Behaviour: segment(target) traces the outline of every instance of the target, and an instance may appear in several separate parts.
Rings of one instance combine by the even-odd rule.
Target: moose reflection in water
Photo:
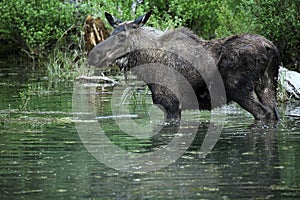
[[[108,13],[105,13],[107,20],[115,28],[110,37],[93,48],[89,55],[88,60],[89,64],[98,67],[104,67],[121,59],[126,60],[119,65],[125,69],[133,69],[138,66],[144,65],[148,63],[159,63],[160,65],[145,72],[142,70],[133,70],[134,73],[146,83],[152,94],[152,99],[154,104],[158,104],[165,112],[168,119],[181,118],[181,110],[190,109],[210,110],[213,109],[209,87],[213,87],[216,74],[220,73],[225,89],[226,95],[218,97],[225,100],[223,103],[237,102],[243,108],[252,114],[256,120],[278,120],[279,118],[276,103],[276,93],[277,79],[279,67],[279,55],[278,50],[273,43],[261,36],[253,34],[244,34],[208,41],[201,39],[186,28],[180,28],[159,34],[142,27],[147,21],[151,15],[151,11],[133,21],[127,22],[123,22]],[[185,95],[185,90],[181,83],[176,79],[172,71],[177,71],[186,79],[192,88],[197,99],[196,105],[189,100],[189,95]],[[165,80],[178,89],[175,93],[168,88],[160,84],[147,82],[148,77],[157,78],[154,80]],[[193,55],[201,54],[204,49],[207,53],[200,62],[197,70],[193,65]],[[190,56],[191,60],[184,59],[179,55],[172,53],[174,48],[183,50],[182,52],[190,52]],[[216,68],[210,67],[212,65],[202,64],[207,62],[210,58],[217,67]],[[183,100],[179,99],[178,95],[182,97]]]

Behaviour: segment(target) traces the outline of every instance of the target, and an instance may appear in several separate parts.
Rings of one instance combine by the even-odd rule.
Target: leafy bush
[[[45,53],[46,48],[55,45],[60,38],[64,36],[65,32],[73,26],[78,19],[73,16],[76,14],[74,6],[70,4],[64,4],[57,0],[19,0],[15,1],[7,0],[0,1],[0,10],[1,14],[0,21],[0,34],[2,39],[9,40],[19,45],[20,49],[32,57]]]
[[[299,45],[300,41],[300,22],[299,15],[300,1],[286,0],[192,0],[188,1],[184,0],[144,0],[143,4],[138,6],[135,14],[133,14],[131,8],[133,1],[129,0],[116,1],[110,0],[85,0],[78,4],[64,3],[70,1],[54,0],[2,0],[0,3],[0,40],[10,41],[18,45],[22,51],[35,58],[47,54],[47,50],[52,50],[54,47],[59,48],[63,51],[76,48],[80,50],[82,43],[81,33],[85,17],[89,14],[105,19],[104,12],[109,12],[119,18],[125,20],[130,20],[152,9],[153,13],[148,25],[161,29],[169,29],[181,26],[187,26],[206,39],[214,34],[218,37],[224,37],[229,35],[249,32],[260,34],[275,42],[282,54],[284,65],[298,63],[298,70],[300,71],[299,61],[300,53]],[[103,20],[108,25],[107,21]]]
[[[278,47],[279,47],[284,65],[288,65],[290,64],[289,68],[293,68],[300,71],[300,50],[299,46],[300,42],[300,1],[288,0],[256,0],[252,8],[252,14],[255,21],[256,27],[256,32],[265,36],[275,42]]]

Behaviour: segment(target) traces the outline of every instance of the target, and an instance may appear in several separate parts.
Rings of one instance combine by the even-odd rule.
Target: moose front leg
[[[269,110],[271,114],[270,119],[273,120],[279,120],[279,115],[276,103],[276,84],[272,81],[267,78],[268,77],[265,77],[261,78],[261,83],[256,85],[255,90],[255,92],[261,103]]]
[[[151,91],[152,95],[152,99],[154,104],[158,105],[158,106],[165,114],[167,121],[171,120],[172,121],[176,120],[181,118],[181,112],[180,103],[175,95],[169,90],[167,88],[160,85],[154,84],[150,84],[152,85],[148,85]]]
[[[173,121],[181,118],[181,110],[178,105],[166,105],[165,106],[164,102],[160,101],[159,103],[153,103],[155,104],[164,112],[166,120],[169,121]],[[162,105],[163,103],[164,105]]]
[[[254,116],[255,120],[267,120],[271,119],[273,111],[268,107],[262,104],[257,97],[254,91],[251,91],[248,95],[244,96],[238,96],[238,95],[233,98],[232,99],[236,102],[243,108],[249,112]]]

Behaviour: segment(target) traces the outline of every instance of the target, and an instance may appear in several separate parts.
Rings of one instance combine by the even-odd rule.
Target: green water
[[[112,110],[119,104],[112,104],[112,87],[88,89],[89,93],[81,93],[79,99],[84,99],[74,103],[74,82],[49,82],[38,72],[33,73],[29,67],[13,63],[1,62],[0,73],[0,135],[1,139],[0,150],[0,199],[300,199],[300,102],[293,102],[280,107],[282,120],[279,124],[264,124],[254,123],[252,116],[234,104],[215,111],[226,115],[222,132],[212,149],[204,158],[199,156],[199,149],[205,140],[210,124],[210,112],[187,112],[183,114],[188,117],[180,126],[163,124],[161,111],[152,106],[150,97],[147,91],[141,90],[143,100],[138,100],[136,105],[128,105],[129,113],[117,115]],[[105,136],[116,146],[132,155],[145,155],[165,147],[176,137],[196,130],[196,134],[191,145],[175,160],[162,168],[146,173],[131,173],[113,168],[94,155],[103,155],[103,152],[89,152],[88,144],[84,143],[77,124],[86,124],[86,131],[95,123],[99,124]],[[157,128],[159,133],[151,137],[137,138],[125,132],[132,127],[132,120],[140,127]],[[97,140],[97,132],[92,139],[105,150],[107,144]],[[123,162],[118,155],[110,154],[108,159]],[[152,160],[148,160],[150,166],[155,166]],[[162,160],[164,155],[159,155]],[[153,115],[159,118],[153,119]]]

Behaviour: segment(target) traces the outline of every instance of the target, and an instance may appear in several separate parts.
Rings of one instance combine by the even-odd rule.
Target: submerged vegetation
[[[19,0],[15,1],[3,0],[0,4],[0,40],[1,46],[7,46],[12,49],[1,50],[1,54],[12,52],[24,54],[36,63],[42,63],[49,79],[74,79],[74,72],[80,72],[86,64],[86,51],[84,45],[83,30],[85,18],[90,15],[104,19],[104,12],[106,11],[124,20],[128,20],[141,15],[152,8],[153,12],[149,25],[159,29],[169,29],[181,26],[188,26],[203,38],[222,37],[234,34],[250,32],[260,34],[275,42],[281,52],[283,65],[291,69],[300,70],[299,63],[300,54],[298,46],[300,38],[299,1],[267,0],[248,1],[244,0],[225,1],[217,0],[212,1],[196,0],[189,1],[181,0],[175,0],[165,1],[161,0],[145,1],[134,8],[132,0],[116,1],[93,0],[73,1],[51,0]],[[103,20],[106,25],[107,21]]]

